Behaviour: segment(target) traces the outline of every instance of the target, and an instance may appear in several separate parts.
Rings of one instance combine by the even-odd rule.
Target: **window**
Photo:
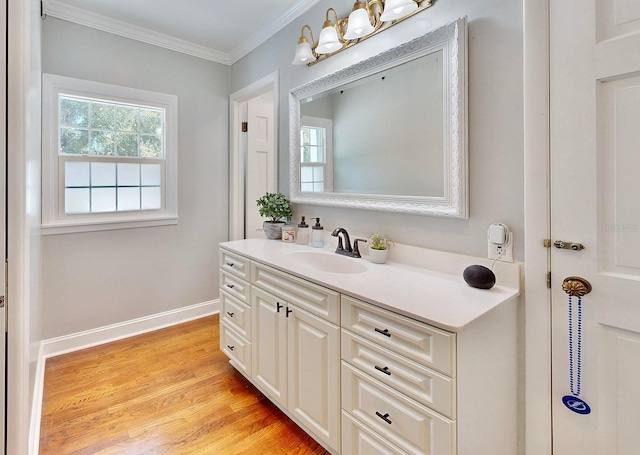
[[[177,155],[176,130],[177,100],[175,96],[45,74],[43,80],[43,233],[48,234],[173,224],[177,223]]]
[[[333,190],[332,151],[333,138],[332,131],[332,120],[330,119],[303,116],[301,120],[301,151],[300,155],[301,159],[300,178],[302,192],[321,192]]]

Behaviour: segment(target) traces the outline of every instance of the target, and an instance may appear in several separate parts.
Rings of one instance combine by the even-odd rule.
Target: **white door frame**
[[[523,13],[524,130],[525,188],[525,306],[524,310],[525,324],[525,381],[524,412],[525,426],[524,450],[527,455],[547,455],[552,453],[551,367],[551,332],[550,291],[545,283],[550,261],[550,249],[543,247],[543,240],[550,237],[550,198],[549,183],[550,179],[549,108],[549,0],[524,0]]]
[[[242,106],[250,100],[272,90],[274,102],[274,136],[275,146],[274,151],[275,157],[273,170],[277,189],[278,186],[279,140],[279,102],[280,98],[279,91],[279,71],[276,71],[230,95],[230,129],[229,136],[230,140],[229,171],[230,178],[229,191],[229,240],[244,239],[244,221],[245,213],[244,192],[245,158],[244,154],[241,128],[242,118]]]

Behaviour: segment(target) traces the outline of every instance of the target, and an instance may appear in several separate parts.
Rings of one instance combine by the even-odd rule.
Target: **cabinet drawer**
[[[339,304],[339,293],[298,278],[256,262],[252,262],[252,283],[282,299],[294,305],[335,324],[339,324],[340,319]]]
[[[394,446],[379,435],[375,433],[344,411],[342,414],[342,454],[355,455],[406,455],[406,452]]]
[[[220,294],[221,308],[221,314],[220,319],[235,330],[239,334],[247,340],[251,340],[251,308],[230,295],[226,290],[222,289]]]
[[[377,433],[382,434],[392,443],[411,454],[438,455],[456,454],[456,423],[375,380],[344,362],[342,362],[342,404],[344,410]]]
[[[357,300],[347,296],[342,295],[342,327],[421,364],[439,371],[451,376],[455,376],[455,334],[428,325]]]
[[[249,283],[221,269],[220,274],[220,287],[234,297],[245,304],[250,305],[250,292],[251,288]]]
[[[448,417],[455,419],[456,401],[456,380],[418,364],[362,338],[343,330],[341,351],[343,360],[398,391],[410,397],[423,404],[432,408]]]
[[[233,362],[235,367],[249,377],[251,374],[251,343],[245,339],[224,322],[220,322],[220,348]]]
[[[219,266],[220,270],[223,270],[240,278],[249,282],[251,281],[251,273],[250,260],[221,248],[219,255]]]

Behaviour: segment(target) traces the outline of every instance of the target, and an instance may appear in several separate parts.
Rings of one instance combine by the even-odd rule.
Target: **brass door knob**
[[[577,297],[581,297],[591,292],[592,286],[586,279],[579,277],[575,276],[571,276],[564,279],[562,285],[562,289],[570,296]]]

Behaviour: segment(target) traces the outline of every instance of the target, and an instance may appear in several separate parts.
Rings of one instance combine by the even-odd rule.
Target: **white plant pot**
[[[388,249],[382,250],[372,249],[374,248],[369,247],[369,258],[370,262],[375,263],[381,264],[385,263],[387,259]]]

